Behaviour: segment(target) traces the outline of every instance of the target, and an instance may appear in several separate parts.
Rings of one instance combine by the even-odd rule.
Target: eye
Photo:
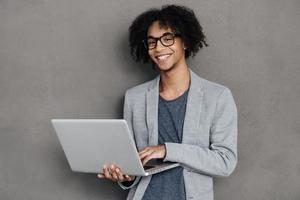
[[[148,41],[148,44],[154,44],[156,42],[152,41]]]
[[[152,39],[148,39],[147,42],[148,45],[155,44],[156,43],[155,40]]]
[[[173,35],[170,34],[168,35],[163,36],[162,40],[163,39],[165,41],[169,41],[173,40]]]

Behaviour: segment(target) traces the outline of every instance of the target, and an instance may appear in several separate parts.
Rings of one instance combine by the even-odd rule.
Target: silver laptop
[[[142,164],[132,135],[126,121],[122,119],[52,119],[51,121],[54,127],[58,137],[66,156],[71,169],[76,172],[97,173],[101,172],[103,164],[114,164],[121,168],[124,174],[139,176],[146,176],[154,174],[179,166],[179,163],[153,162],[144,166]]]

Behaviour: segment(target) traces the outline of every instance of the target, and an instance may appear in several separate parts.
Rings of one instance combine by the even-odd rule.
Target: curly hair
[[[159,21],[161,27],[168,27],[177,32],[180,33],[182,39],[186,47],[185,53],[185,57],[195,56],[199,49],[205,46],[208,46],[205,35],[204,34],[202,28],[193,11],[185,6],[173,5],[165,5],[160,9],[151,9],[137,16],[129,28],[129,38],[130,52],[133,57],[135,61],[142,61],[146,64],[150,58],[148,52],[143,43],[143,40],[146,39],[148,29],[154,21]]]

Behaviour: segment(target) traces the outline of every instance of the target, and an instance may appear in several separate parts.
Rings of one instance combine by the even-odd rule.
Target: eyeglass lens
[[[158,40],[160,41],[162,45],[168,47],[166,46],[170,46],[174,44],[174,34],[169,33],[169,34],[164,35],[159,38],[149,38],[147,39],[147,43],[148,49],[152,49],[156,47]]]

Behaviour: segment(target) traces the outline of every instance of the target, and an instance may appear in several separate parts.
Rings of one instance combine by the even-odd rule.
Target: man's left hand
[[[139,156],[144,166],[149,160],[154,159],[163,159],[165,157],[166,153],[166,149],[164,143],[163,145],[153,146],[149,146],[143,149],[139,152]]]

